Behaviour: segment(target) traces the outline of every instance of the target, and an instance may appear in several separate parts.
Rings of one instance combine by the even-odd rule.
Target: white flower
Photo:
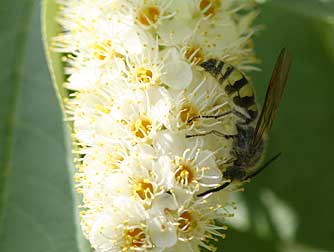
[[[102,184],[105,195],[107,201],[119,196],[131,198],[135,201],[140,203],[146,208],[150,208],[152,202],[156,197],[169,189],[168,179],[169,174],[168,167],[161,167],[155,158],[154,150],[151,146],[144,144],[137,144],[130,152],[131,155],[126,158],[126,160],[122,160],[117,173],[110,173],[103,178]]]
[[[120,172],[121,166],[124,160],[127,160],[128,154],[129,156],[128,150],[126,147],[119,145],[98,145],[96,146],[82,149],[80,154],[83,156],[80,161],[79,171],[76,174],[77,186],[80,186],[81,191],[83,194],[83,199],[85,204],[93,204],[97,207],[102,207],[104,200],[105,195],[104,188],[106,178]]]
[[[175,14],[168,12],[168,7],[173,4],[173,0],[128,0],[128,6],[132,5],[129,9],[133,16],[136,20],[136,24],[138,24],[141,28],[145,29],[149,29],[156,28],[163,20],[168,19]]]
[[[93,246],[99,251],[107,252],[108,251],[132,251],[137,250],[142,251],[146,251],[153,248],[147,228],[146,221],[145,210],[135,203],[125,198],[116,198],[110,209],[106,209],[99,214],[93,224],[89,236],[90,240]]]
[[[161,130],[167,119],[169,108],[169,102],[163,89],[149,89],[142,91],[141,90],[124,92],[116,99],[110,113],[110,120],[112,120],[112,125],[110,125],[110,136],[119,141],[124,140],[136,142],[150,142],[157,131]]]
[[[153,202],[152,207],[149,213],[151,217],[148,224],[149,230],[152,240],[155,244],[159,244],[159,246],[164,247],[170,247],[174,246],[177,242],[177,225],[173,217],[168,213],[171,211],[176,211],[178,207],[176,200],[170,193],[165,193],[158,196]]]
[[[97,87],[91,90],[84,90],[73,95],[74,99],[70,99],[67,104],[68,110],[68,119],[73,121],[74,132],[75,136],[82,144],[91,146],[95,143],[100,142],[104,142],[103,139],[110,134],[109,126],[112,122],[109,115],[112,107],[113,102],[113,97],[107,94],[102,90]]]
[[[162,156],[159,159],[164,167],[168,167],[171,173],[170,177],[173,178],[173,188],[181,187],[182,189],[191,193],[199,191],[201,188],[214,187],[218,186],[222,181],[222,174],[216,163],[215,157],[215,153],[209,150],[203,149],[203,142],[198,139],[186,139],[183,132],[176,134],[171,134],[167,132],[158,135],[155,146]]]
[[[139,88],[143,89],[148,88],[153,86],[157,86],[161,84],[161,80],[160,78],[163,73],[163,69],[165,61],[165,56],[159,52],[159,45],[157,40],[155,44],[149,45],[145,48],[141,54],[137,55],[128,55],[126,60],[127,66],[127,70],[124,71],[126,75],[129,82],[133,84],[132,87],[134,89]]]
[[[256,30],[251,24],[257,13],[251,6],[251,0],[183,0],[57,0],[61,10],[58,20],[63,30],[53,41],[54,50],[63,54],[65,65],[64,73],[69,76],[63,86],[71,91],[66,103],[66,120],[71,122],[75,147],[77,171],[75,178],[77,189],[82,195],[81,223],[85,234],[96,252],[142,251],[153,252],[197,252],[202,247],[212,251],[216,249],[209,241],[224,237],[224,218],[230,216],[228,194],[234,189],[233,184],[220,192],[197,197],[201,193],[227,182],[222,173],[233,161],[233,138],[223,137],[235,135],[238,118],[230,112],[235,108],[233,100],[215,79],[201,67],[201,63],[211,58],[225,61],[242,70],[252,70],[255,59],[250,38]]]

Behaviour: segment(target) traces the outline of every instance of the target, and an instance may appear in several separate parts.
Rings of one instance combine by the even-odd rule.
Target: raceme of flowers
[[[143,251],[199,251],[201,246],[213,252],[217,249],[212,243],[225,236],[224,218],[232,216],[234,205],[228,201],[229,187],[217,193],[201,197],[196,196],[225,182],[223,172],[231,158],[233,140],[207,133],[213,130],[231,135],[236,133],[237,118],[233,115],[215,118],[202,117],[219,115],[233,108],[233,103],[216,80],[203,70],[199,64],[211,58],[223,60],[244,71],[254,69],[252,65],[256,60],[253,54],[251,37],[256,30],[251,25],[257,14],[251,1],[229,0],[58,0],[60,7],[59,23],[64,31],[54,39],[53,49],[63,54],[67,79],[65,86],[70,92],[66,101],[67,119],[72,123],[77,169],[76,178],[77,188],[83,197],[81,221],[84,232],[96,252]]]

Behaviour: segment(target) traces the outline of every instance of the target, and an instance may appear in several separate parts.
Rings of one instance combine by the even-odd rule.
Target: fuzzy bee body
[[[223,184],[198,195],[201,196],[224,189],[231,183],[237,181],[241,182],[246,180],[255,176],[280,155],[277,155],[260,167],[258,167],[264,152],[264,135],[271,127],[279,106],[287,80],[288,75],[292,60],[290,55],[286,49],[282,49],[277,61],[270,80],[261,114],[258,117],[258,110],[256,105],[254,88],[243,74],[232,66],[222,61],[214,59],[210,59],[202,63],[201,66],[205,71],[209,73],[221,84],[227,95],[231,97],[233,102],[237,108],[242,109],[248,114],[248,118],[243,117],[244,121],[237,123],[237,135],[233,136],[233,144],[232,153],[235,158],[231,164],[226,169],[223,174],[225,178],[229,180]],[[235,114],[240,115],[240,113]]]
[[[264,143],[263,138],[257,147],[252,147],[252,140],[254,135],[255,129],[250,126],[245,126],[237,125],[238,134],[234,139],[233,148],[233,152],[232,154],[236,157],[231,166],[228,166],[226,170],[223,175],[227,179],[236,181],[240,181],[245,180],[246,177],[250,175],[251,172],[255,170],[257,164],[258,164],[262,157],[264,149]]]

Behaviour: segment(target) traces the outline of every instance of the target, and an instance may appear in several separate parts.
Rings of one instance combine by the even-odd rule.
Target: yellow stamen
[[[194,179],[194,175],[192,170],[189,166],[184,164],[180,164],[177,169],[174,175],[174,177],[177,182],[178,183],[184,186],[186,186],[191,183],[192,183]]]
[[[159,17],[160,13],[160,11],[158,7],[156,6],[148,6],[146,7],[145,7],[139,12],[138,19],[141,24],[148,26],[148,25],[156,23]]]
[[[125,159],[121,156],[116,154],[110,153],[107,156],[107,160],[105,162],[106,166],[112,170],[120,169],[119,168],[120,163]]]
[[[204,13],[205,16],[214,16],[217,12],[219,8],[221,5],[220,0],[201,0],[200,5],[200,9],[205,12]]]
[[[188,121],[194,118],[198,117],[199,113],[198,115],[197,109],[190,105],[191,104],[187,104],[183,106],[181,111],[180,114],[180,118],[182,122],[187,123],[188,123]]]
[[[139,248],[144,246],[145,242],[146,235],[142,229],[137,227],[138,228],[135,228],[128,230],[127,231],[125,239],[127,241],[126,244],[131,248]]]
[[[153,193],[154,191],[153,186],[149,181],[145,180],[142,180],[138,182],[134,185],[134,192],[135,192],[137,196],[143,200],[151,199],[153,197]]]
[[[131,124],[130,126],[132,134],[139,138],[144,138],[148,136],[152,129],[152,123],[150,119],[146,117],[141,117]]]
[[[191,230],[193,222],[193,217],[191,212],[189,211],[184,211],[180,216],[178,219],[178,229],[183,232],[189,232]]]
[[[153,72],[150,69],[141,67],[142,68],[139,68],[136,72],[136,77],[139,82],[143,84],[146,84],[151,82],[153,76]]]
[[[191,62],[195,64],[199,64],[203,62],[204,60],[204,56],[203,52],[201,48],[197,46],[193,46],[187,50],[185,54],[186,58],[190,60]]]

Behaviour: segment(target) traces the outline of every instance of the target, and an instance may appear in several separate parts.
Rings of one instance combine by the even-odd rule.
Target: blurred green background
[[[261,67],[263,71],[251,74],[257,90],[259,102],[263,101],[264,94],[277,54],[282,47],[288,47],[293,55],[294,61],[286,92],[277,119],[271,132],[267,157],[282,151],[283,156],[246,187],[246,192],[235,195],[239,207],[237,216],[230,224],[227,239],[221,243],[220,251],[236,251],[319,252],[334,251],[334,146],[334,83],[332,75],[334,71],[334,2],[329,0],[276,0],[263,4],[257,22],[267,27],[255,37],[255,46],[258,56],[262,61]],[[75,199],[72,189],[72,165],[67,156],[67,144],[61,114],[49,75],[43,51],[40,28],[40,2],[36,0],[1,0],[0,5],[0,160],[0,252],[84,252],[88,250],[79,230]]]

